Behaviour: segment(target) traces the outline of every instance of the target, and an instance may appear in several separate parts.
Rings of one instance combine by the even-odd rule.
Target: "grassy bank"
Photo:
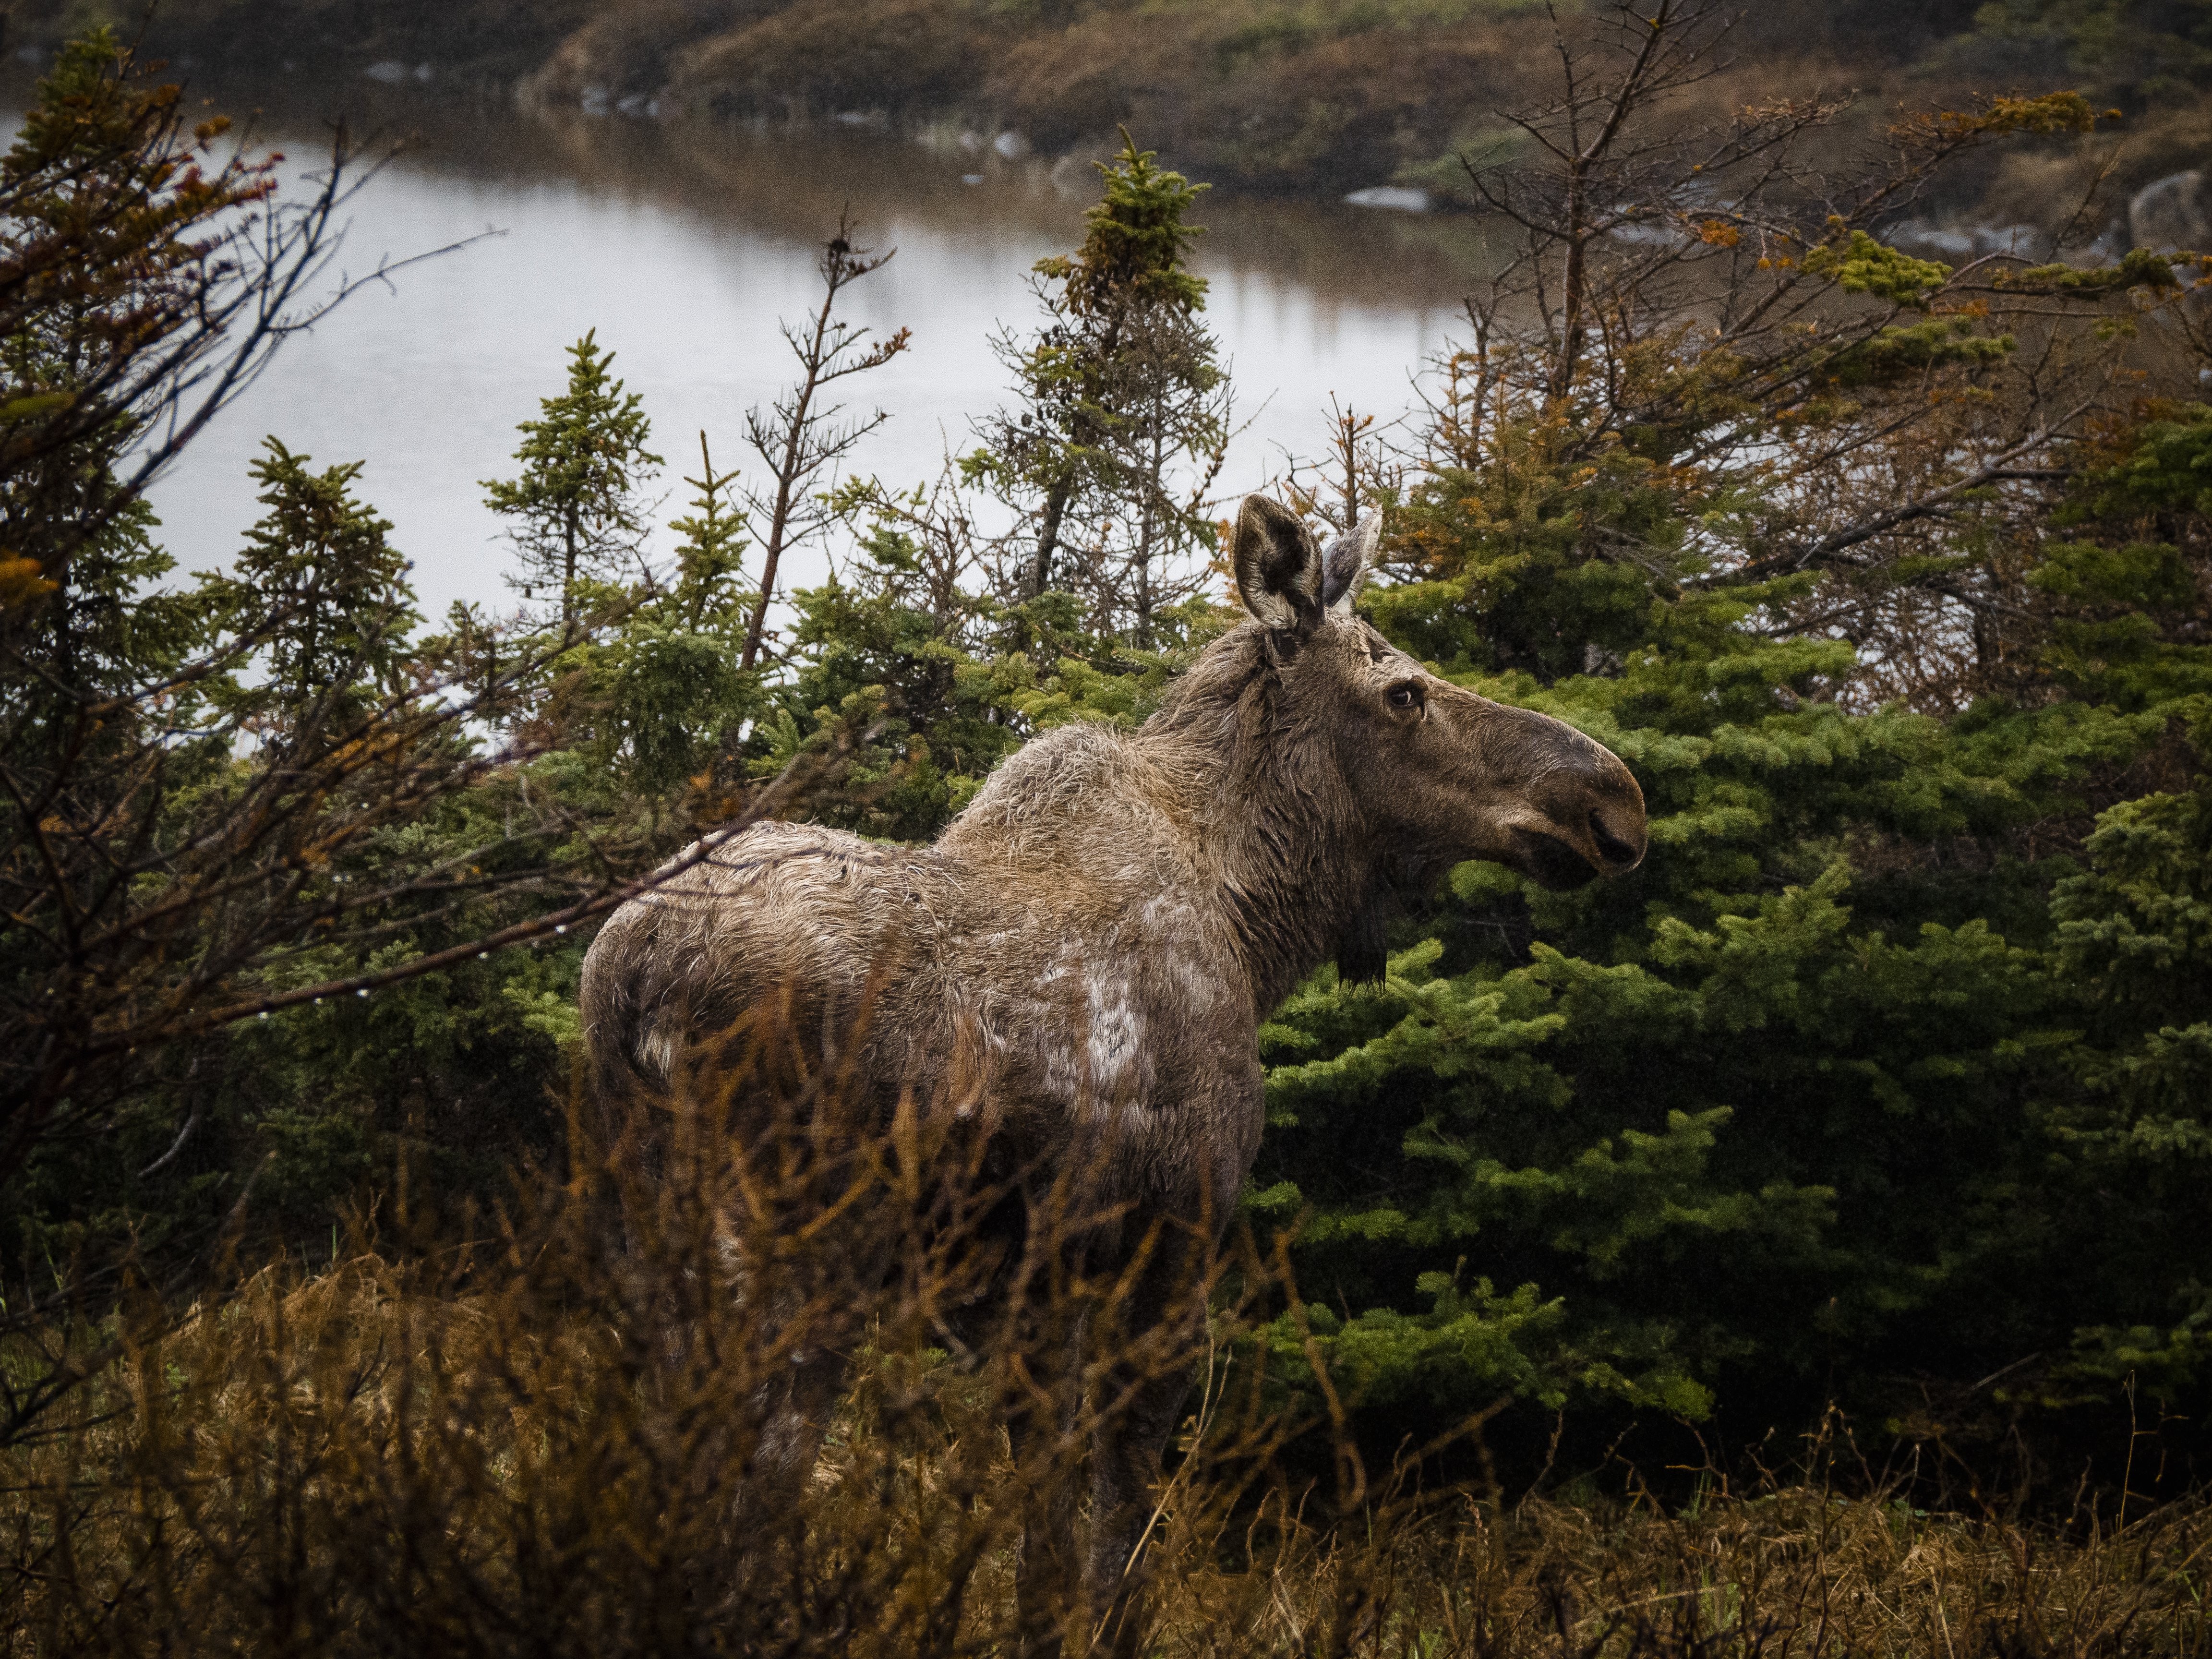
[[[949,1146],[925,1128],[829,1138],[752,1092],[684,1092],[671,1114],[629,1117],[605,1140],[574,1115],[568,1177],[521,1176],[495,1216],[423,1213],[402,1170],[322,1251],[240,1264],[189,1309],[125,1297],[100,1316],[15,1331],[0,1354],[11,1389],[74,1357],[83,1380],[0,1457],[0,1656],[491,1654],[864,1656],[916,1659],[1093,1650],[1097,1609],[1016,1595],[1032,1517],[1088,1509],[1087,1449],[1130,1396],[1100,1383],[1176,1373],[1192,1381],[1151,1525],[1145,1654],[1164,1659],[1552,1659],[2196,1656],[2212,1651],[2203,1583],[2212,1511],[2198,1497],[2152,1505],[2121,1485],[1939,1504],[1928,1468],[1870,1467],[1835,1413],[1805,1439],[1696,1470],[1550,1459],[1534,1481],[1502,1486],[1483,1443],[1497,1406],[1388,1448],[1357,1431],[1358,1386],[1317,1348],[1284,1249],[1240,1233],[1165,1324],[1125,1324],[1120,1284],[1015,1267],[991,1221],[999,1189],[945,1175]],[[1042,1432],[1016,1440],[1007,1426],[1061,1384],[1046,1356],[1079,1318],[1107,1339]],[[1059,1261],[1091,1224],[1072,1188],[1056,1192],[1018,1261]],[[793,1378],[831,1354],[845,1378],[811,1439],[794,1426]],[[1001,1310],[972,1349],[945,1334],[980,1304]]]
[[[1076,1503],[1077,1455],[1014,1462],[994,1376],[901,1334],[902,1298],[874,1299],[875,1323],[809,1483],[787,1508],[763,1509],[750,1485],[765,1453],[758,1390],[793,1356],[793,1334],[626,1268],[568,1225],[511,1232],[467,1263],[361,1249],[311,1274],[272,1265],[158,1334],[125,1339],[48,1435],[0,1455],[0,1655],[672,1652],[981,1656],[1014,1651],[1013,1580],[1024,1491],[1041,1481]],[[1553,1474],[1539,1492],[1418,1488],[1409,1473],[1316,1474],[1240,1385],[1233,1339],[1203,1360],[1155,1534],[1153,1654],[1537,1656],[2198,1655],[2212,1650],[2203,1586],[2212,1516],[2201,1502],[2014,1517],[1922,1510],[1824,1442],[1746,1490],[1714,1479],[1690,1503],[1663,1509],[1626,1469]],[[647,1225],[641,1262],[696,1239]]]
[[[1462,155],[1511,158],[1522,140],[1501,112],[1526,106],[1557,80],[1557,36],[1544,8],[1528,0],[720,0],[700,3],[559,0],[542,7],[483,0],[442,7],[350,0],[168,0],[154,23],[155,46],[264,83],[301,73],[425,72],[432,87],[472,86],[550,105],[641,116],[872,121],[978,151],[1005,133],[1008,148],[1084,159],[1109,149],[1123,124],[1186,170],[1234,188],[1325,194],[1392,182],[1465,197]],[[2139,135],[2118,164],[2124,184],[2192,164],[2208,131],[2202,91],[2212,72],[2197,23],[2142,0],[2088,0],[2067,7],[1942,0],[1921,8],[1780,0],[1746,10],[1707,79],[1686,93],[1676,118],[1693,122],[1780,97],[1856,95],[1869,129],[1905,105],[1960,104],[1978,95],[2073,86],[2126,110]],[[100,5],[33,0],[11,15],[9,43],[50,46]],[[1981,179],[1999,216],[2057,210],[2047,179]],[[1596,33],[1606,9],[1580,4],[1566,9],[1569,33]],[[110,3],[126,28],[137,11]]]

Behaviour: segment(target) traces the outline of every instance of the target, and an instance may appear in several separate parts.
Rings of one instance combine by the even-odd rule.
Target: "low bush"
[[[1084,1443],[1115,1402],[1055,1403],[1057,1430],[1012,1451],[1005,1425],[1034,1407],[1031,1355],[1079,1318],[1111,1328],[1113,1288],[1029,1265],[1080,1259],[1079,1210],[1012,1249],[988,1217],[1004,1191],[942,1180],[958,1157],[899,1134],[824,1136],[819,1109],[767,1119],[727,1094],[594,1140],[577,1127],[576,1181],[531,1180],[495,1220],[436,1227],[439,1249],[410,1249],[426,1224],[399,1205],[325,1269],[263,1266],[171,1324],[118,1314],[119,1347],[46,1427],[0,1460],[0,1653],[35,1655],[470,1652],[976,1655],[1089,1645],[1096,1613],[1014,1595],[1027,1516],[1081,1507]],[[1152,1528],[1153,1621],[1144,1652],[1167,1655],[2194,1654],[2212,1639],[2195,1570],[2212,1535],[2200,1504],[2105,1514],[2091,1501],[2052,1523],[1929,1514],[1861,1462],[1837,1424],[1744,1491],[1712,1469],[1676,1514],[1561,1477],[1511,1503],[1486,1479],[1424,1486],[1424,1445],[1371,1472],[1325,1413],[1303,1416],[1249,1338],[1255,1312],[1298,1304],[1285,1273],[1243,1242],[1222,1256],[1200,1338],[1130,1330],[1110,1345],[1118,1364],[1191,1370],[1195,1385]],[[849,1379],[821,1423],[798,1421],[794,1378],[831,1355]],[[990,1340],[966,1350],[944,1333],[987,1296]],[[1480,1416],[1436,1437],[1480,1449]]]

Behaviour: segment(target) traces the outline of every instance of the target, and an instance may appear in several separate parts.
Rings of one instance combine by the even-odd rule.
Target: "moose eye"
[[[1392,686],[1385,695],[1391,708],[1402,711],[1409,711],[1419,708],[1425,701],[1424,692],[1417,683],[1407,682]]]

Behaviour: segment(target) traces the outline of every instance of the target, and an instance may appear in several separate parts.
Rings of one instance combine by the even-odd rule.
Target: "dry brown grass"
[[[718,1136],[678,1137],[655,1161],[626,1141],[607,1180],[546,1188],[472,1244],[409,1252],[366,1248],[316,1273],[270,1265],[178,1319],[155,1323],[73,1401],[46,1437],[0,1457],[0,1653],[984,1655],[1085,1634],[1079,1608],[1055,1632],[1017,1628],[1012,1588],[1024,1493],[1075,1494],[1083,1437],[1072,1433],[1017,1465],[1000,1425],[1033,1380],[1002,1356],[957,1358],[941,1345],[944,1316],[1006,1264],[979,1237],[927,1199],[908,1133],[717,1164]],[[1167,1656],[2194,1655],[2212,1650],[2202,1590],[2212,1517],[2199,1504],[2051,1529],[1917,1512],[1899,1500],[1774,1482],[1665,1514],[1651,1503],[1503,1502],[1474,1489],[1419,1490],[1417,1462],[1365,1478],[1342,1442],[1336,1481],[1292,1474],[1285,1443],[1316,1426],[1235,1341],[1237,1321],[1288,1281],[1248,1244],[1204,1287],[1214,1312],[1204,1331],[1120,1333],[1114,1352],[1201,1376],[1158,1514],[1155,1621],[1145,1651]],[[854,1356],[853,1378],[805,1480],[777,1495],[778,1395],[796,1360],[839,1342]],[[1026,1314],[1112,1321],[1111,1288],[1067,1281]]]
[[[1261,1597],[1258,1573],[1193,1574],[1178,1583],[1162,1653],[1303,1652],[1491,1656],[1849,1656],[2198,1655],[2212,1642],[2202,1601],[2203,1562],[2212,1525],[2199,1505],[2171,1506],[2107,1534],[2069,1541],[2007,1523],[1930,1516],[1904,1504],[1793,1486],[1706,1503],[1687,1516],[1608,1504],[1585,1508],[1532,1499],[1501,1516],[1471,1499],[1425,1516],[1387,1542],[1306,1534],[1300,1571],[1272,1566]],[[1249,1620],[1249,1647],[1205,1631],[1209,1596]]]

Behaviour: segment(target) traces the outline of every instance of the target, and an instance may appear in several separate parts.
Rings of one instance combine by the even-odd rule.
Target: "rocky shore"
[[[165,0],[147,40],[182,64],[216,64],[246,85],[279,76],[359,76],[442,97],[464,93],[613,120],[796,122],[881,129],[990,166],[1033,159],[1089,181],[1088,161],[1116,149],[1123,126],[1186,172],[1229,189],[1339,199],[1383,212],[1420,212],[1470,204],[1463,156],[1513,160],[1528,141],[1500,112],[1540,102],[1559,73],[1553,24],[1532,0],[1063,0],[1006,6],[960,0]],[[2078,83],[2080,56],[2053,25],[2006,21],[2014,4],[1931,0],[1905,22],[1881,0],[1774,0],[1748,15],[1729,40],[1729,57],[1678,100],[1686,125],[1725,120],[1736,106],[1784,96],[1850,96],[1861,137],[1874,137],[1903,107],[1966,107],[1986,92]],[[2106,239],[2171,246],[2212,244],[2200,175],[2204,94],[2164,76],[2152,94],[2120,82],[2090,91],[2141,105],[2100,230]],[[2001,250],[2044,252],[2075,208],[2063,182],[2033,157],[1984,171],[1957,199],[1919,204],[1897,229],[1924,255],[1954,261]],[[5,15],[4,49],[36,61],[85,11],[82,0],[21,0]]]

